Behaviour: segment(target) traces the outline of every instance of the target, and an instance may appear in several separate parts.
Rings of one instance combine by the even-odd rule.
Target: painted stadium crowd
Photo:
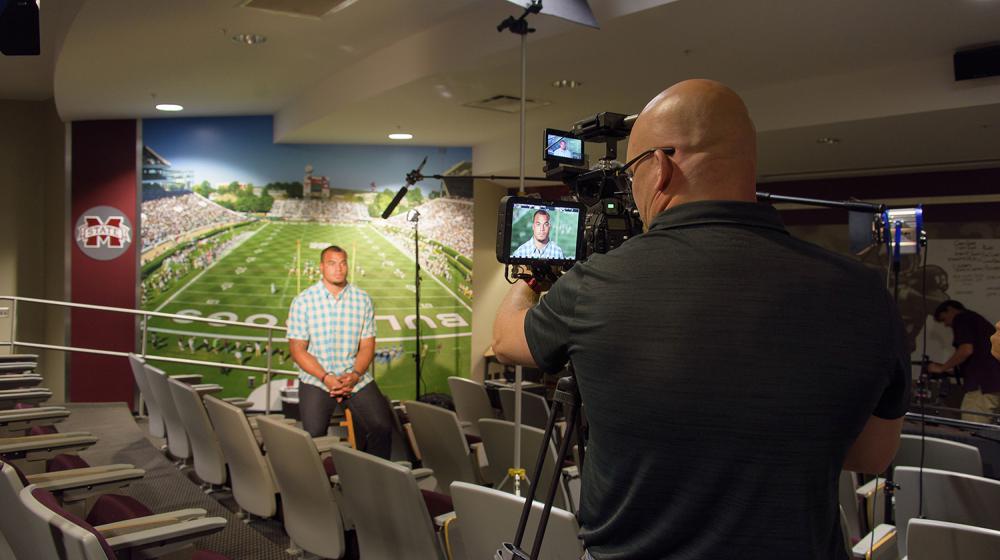
[[[142,204],[142,251],[144,252],[166,241],[172,240],[181,235],[210,226],[246,221],[248,219],[245,215],[225,208],[200,195],[187,191],[171,191],[165,196],[152,200],[145,200]]]
[[[148,333],[147,341],[150,349],[161,350],[176,345],[177,351],[194,355],[198,352],[206,352],[220,356],[225,363],[245,365],[252,359],[266,357],[267,353],[266,341],[234,339],[224,337],[174,335],[153,330]],[[374,359],[376,363],[390,364],[405,356],[403,345],[376,348]],[[272,364],[278,367],[286,365],[290,358],[286,343],[278,342],[271,348]],[[223,367],[222,374],[230,374],[230,368]],[[436,349],[440,350],[440,343]]]
[[[352,223],[368,218],[367,208],[361,203],[338,200],[298,199],[281,199],[275,201],[269,213],[270,217],[292,220],[299,220],[340,223]]]
[[[222,234],[201,240],[186,246],[165,258],[159,267],[141,282],[141,299],[143,306],[150,299],[174,287],[173,283],[193,270],[203,270],[225,255],[245,238],[254,232],[250,231],[233,236]]]
[[[472,201],[468,199],[448,198],[438,198],[424,204],[417,208],[421,215],[420,220],[420,234],[454,249],[464,256],[471,259],[473,252],[473,208]],[[389,222],[400,227],[408,227],[406,216],[401,214],[391,218]]]

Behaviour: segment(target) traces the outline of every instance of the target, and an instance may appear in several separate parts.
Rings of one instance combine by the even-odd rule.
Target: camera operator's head
[[[534,240],[539,244],[543,245],[548,244],[550,232],[550,217],[549,212],[543,209],[538,209],[533,216],[533,223],[532,227]]]
[[[736,93],[720,83],[711,80],[697,79],[678,83],[664,91],[650,101],[640,114],[632,130],[628,147],[628,161],[636,160],[628,171],[633,178],[633,195],[642,220],[647,226],[658,213],[671,206],[699,200],[755,200],[756,152],[756,132],[745,105]]]

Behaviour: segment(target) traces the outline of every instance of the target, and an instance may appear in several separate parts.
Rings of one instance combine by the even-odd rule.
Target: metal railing
[[[19,347],[124,357],[137,352],[129,352],[63,345],[57,345],[17,340],[17,315],[19,302],[40,304],[47,306],[96,310],[132,315],[140,318],[141,342],[138,354],[145,360],[213,367],[222,367],[265,374],[266,394],[265,413],[271,413],[271,382],[274,375],[298,375],[296,370],[276,369],[272,367],[272,348],[274,341],[274,332],[285,333],[287,328],[274,325],[266,325],[190,315],[158,312],[26,297],[0,295],[0,301],[11,301],[9,340],[0,341],[0,346],[8,346],[13,354]],[[267,331],[266,340],[266,367],[181,358],[151,354],[147,352],[147,344],[150,318],[176,319],[187,322],[202,322],[215,326],[226,325]],[[142,407],[140,402],[139,409],[141,413]]]

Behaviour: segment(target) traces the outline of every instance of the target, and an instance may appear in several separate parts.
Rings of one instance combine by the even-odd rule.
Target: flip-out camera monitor
[[[586,210],[582,204],[575,202],[553,202],[530,198],[509,196],[502,199],[499,210],[498,229],[496,252],[498,261],[507,264],[567,264],[585,258],[584,228]]]

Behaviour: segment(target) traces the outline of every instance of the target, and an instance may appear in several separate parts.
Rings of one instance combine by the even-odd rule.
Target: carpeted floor
[[[188,477],[192,469],[179,470],[156,448],[163,442],[147,437],[143,419],[137,423],[124,403],[67,405],[74,413],[58,427],[60,431],[89,431],[101,439],[96,445],[79,454],[92,465],[119,463],[129,463],[146,470],[146,477],[120,492],[135,498],[157,513],[187,508],[203,508],[212,516],[223,517],[230,521],[224,530],[198,541],[196,548],[224,554],[233,560],[286,560],[290,557],[285,551],[289,544],[289,539],[278,521],[258,520],[245,524],[235,516],[236,505],[229,493],[222,492],[206,495],[197,484]]]

